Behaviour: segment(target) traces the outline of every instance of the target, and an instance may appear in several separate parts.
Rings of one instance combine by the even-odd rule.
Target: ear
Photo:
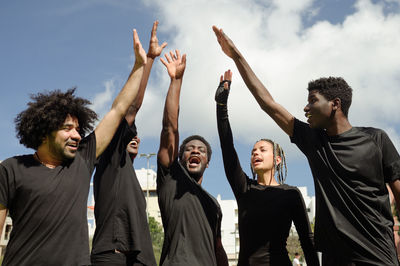
[[[334,111],[335,109],[335,111],[339,109],[341,109],[341,100],[338,98],[336,98],[332,100],[332,107]]]
[[[280,156],[276,156],[276,165],[278,165],[282,162],[282,158]]]

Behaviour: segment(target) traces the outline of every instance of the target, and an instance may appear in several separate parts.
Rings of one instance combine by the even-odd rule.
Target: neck
[[[276,186],[280,184],[275,180],[274,176],[274,172],[271,170],[268,171],[257,173],[257,183],[261,185],[268,186]]]
[[[334,136],[345,132],[351,129],[352,127],[347,118],[345,117],[342,118],[334,120],[329,127],[326,128],[326,133],[327,131],[328,136]]]
[[[58,166],[62,164],[62,160],[60,160],[56,158],[50,153],[43,149],[44,148],[39,147],[34,156],[36,160],[40,162],[43,165],[49,168],[53,169]]]

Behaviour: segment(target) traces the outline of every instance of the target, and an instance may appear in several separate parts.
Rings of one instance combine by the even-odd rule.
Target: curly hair
[[[182,160],[182,158],[186,144],[192,140],[198,140],[204,143],[207,149],[207,158],[208,162],[210,162],[212,151],[210,144],[201,136],[197,135],[192,135],[183,140],[183,141],[179,149],[178,156],[179,159]]]
[[[348,117],[348,113],[352,100],[352,89],[342,77],[331,77],[327,78],[318,78],[320,79],[310,81],[308,85],[308,91],[316,90],[322,95],[329,101],[338,98],[341,100],[341,109],[345,116]]]
[[[267,142],[271,144],[273,148],[273,157],[274,175],[276,174],[278,179],[278,183],[283,185],[285,181],[287,176],[287,167],[285,154],[282,147],[277,143],[272,140],[268,139],[261,139],[256,142],[264,141]],[[256,174],[253,168],[251,163],[250,162],[250,166],[253,178],[254,179],[256,178]],[[277,156],[281,157],[281,162],[280,164],[276,164],[276,158]]]
[[[77,88],[71,88],[64,93],[59,90],[57,90],[41,93],[31,94],[30,97],[33,101],[28,103],[28,108],[17,115],[15,119],[17,137],[24,146],[28,148],[37,149],[42,143],[44,138],[60,128],[64,122],[68,114],[77,118],[79,123],[80,130],[79,132],[82,137],[89,131],[93,130],[93,124],[97,119],[97,115],[94,111],[87,107],[90,103],[90,101],[73,95],[76,89]]]

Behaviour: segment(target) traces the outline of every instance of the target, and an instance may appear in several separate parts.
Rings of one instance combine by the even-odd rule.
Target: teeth
[[[306,114],[306,117],[309,118],[313,115],[310,114]]]

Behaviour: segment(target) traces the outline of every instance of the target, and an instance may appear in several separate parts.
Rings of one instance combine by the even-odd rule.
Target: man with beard
[[[110,144],[100,158],[94,177],[94,186],[96,231],[93,240],[91,260],[93,266],[108,265],[156,265],[146,214],[146,202],[134,169],[132,164],[137,154],[140,141],[137,135],[135,120],[136,115],[142,104],[150,72],[155,58],[159,56],[166,44],[159,45],[156,33],[158,25],[158,20],[153,25],[147,57],[147,61],[144,71],[138,94],[124,119],[121,123]]]
[[[342,77],[319,78],[308,83],[308,102],[304,108],[308,124],[297,119],[275,100],[257,77],[243,56],[234,44],[222,30],[214,26],[213,30],[224,53],[234,61],[243,79],[260,106],[290,138],[307,157],[314,179],[317,206],[315,224],[315,243],[317,250],[322,251],[322,265],[336,266],[365,265],[399,265],[393,234],[393,219],[386,184],[389,184],[395,198],[398,210],[400,206],[400,156],[387,134],[381,129],[369,127],[353,127],[348,120],[348,113],[352,98],[352,89]]]
[[[13,222],[13,228],[3,261],[4,265],[90,265],[87,220],[87,201],[91,177],[97,158],[101,155],[108,145],[131,104],[137,96],[146,60],[146,54],[141,45],[135,29],[133,35],[136,61],[126,83],[114,101],[110,111],[106,114],[92,133],[83,138],[84,134],[93,129],[92,125],[98,116],[87,106],[91,103],[87,100],[73,95],[75,89],[71,89],[64,93],[58,90],[31,96],[33,101],[28,103],[28,108],[19,114],[15,120],[17,133],[20,143],[35,150],[35,154],[11,157],[0,164],[0,225],[2,229],[8,209]]]
[[[178,150],[179,137],[178,124],[179,101],[183,75],[186,64],[186,55],[181,56],[177,49],[175,54],[165,55],[166,60],[160,59],[166,67],[171,80],[165,103],[162,129],[158,154],[157,189],[159,203],[164,229],[164,243],[161,258],[160,265],[184,265],[197,266],[228,265],[227,257],[222,245],[220,231],[222,215],[220,207],[217,201],[201,187],[204,172],[207,167],[211,157],[211,147],[203,137],[195,135],[185,139]]]

